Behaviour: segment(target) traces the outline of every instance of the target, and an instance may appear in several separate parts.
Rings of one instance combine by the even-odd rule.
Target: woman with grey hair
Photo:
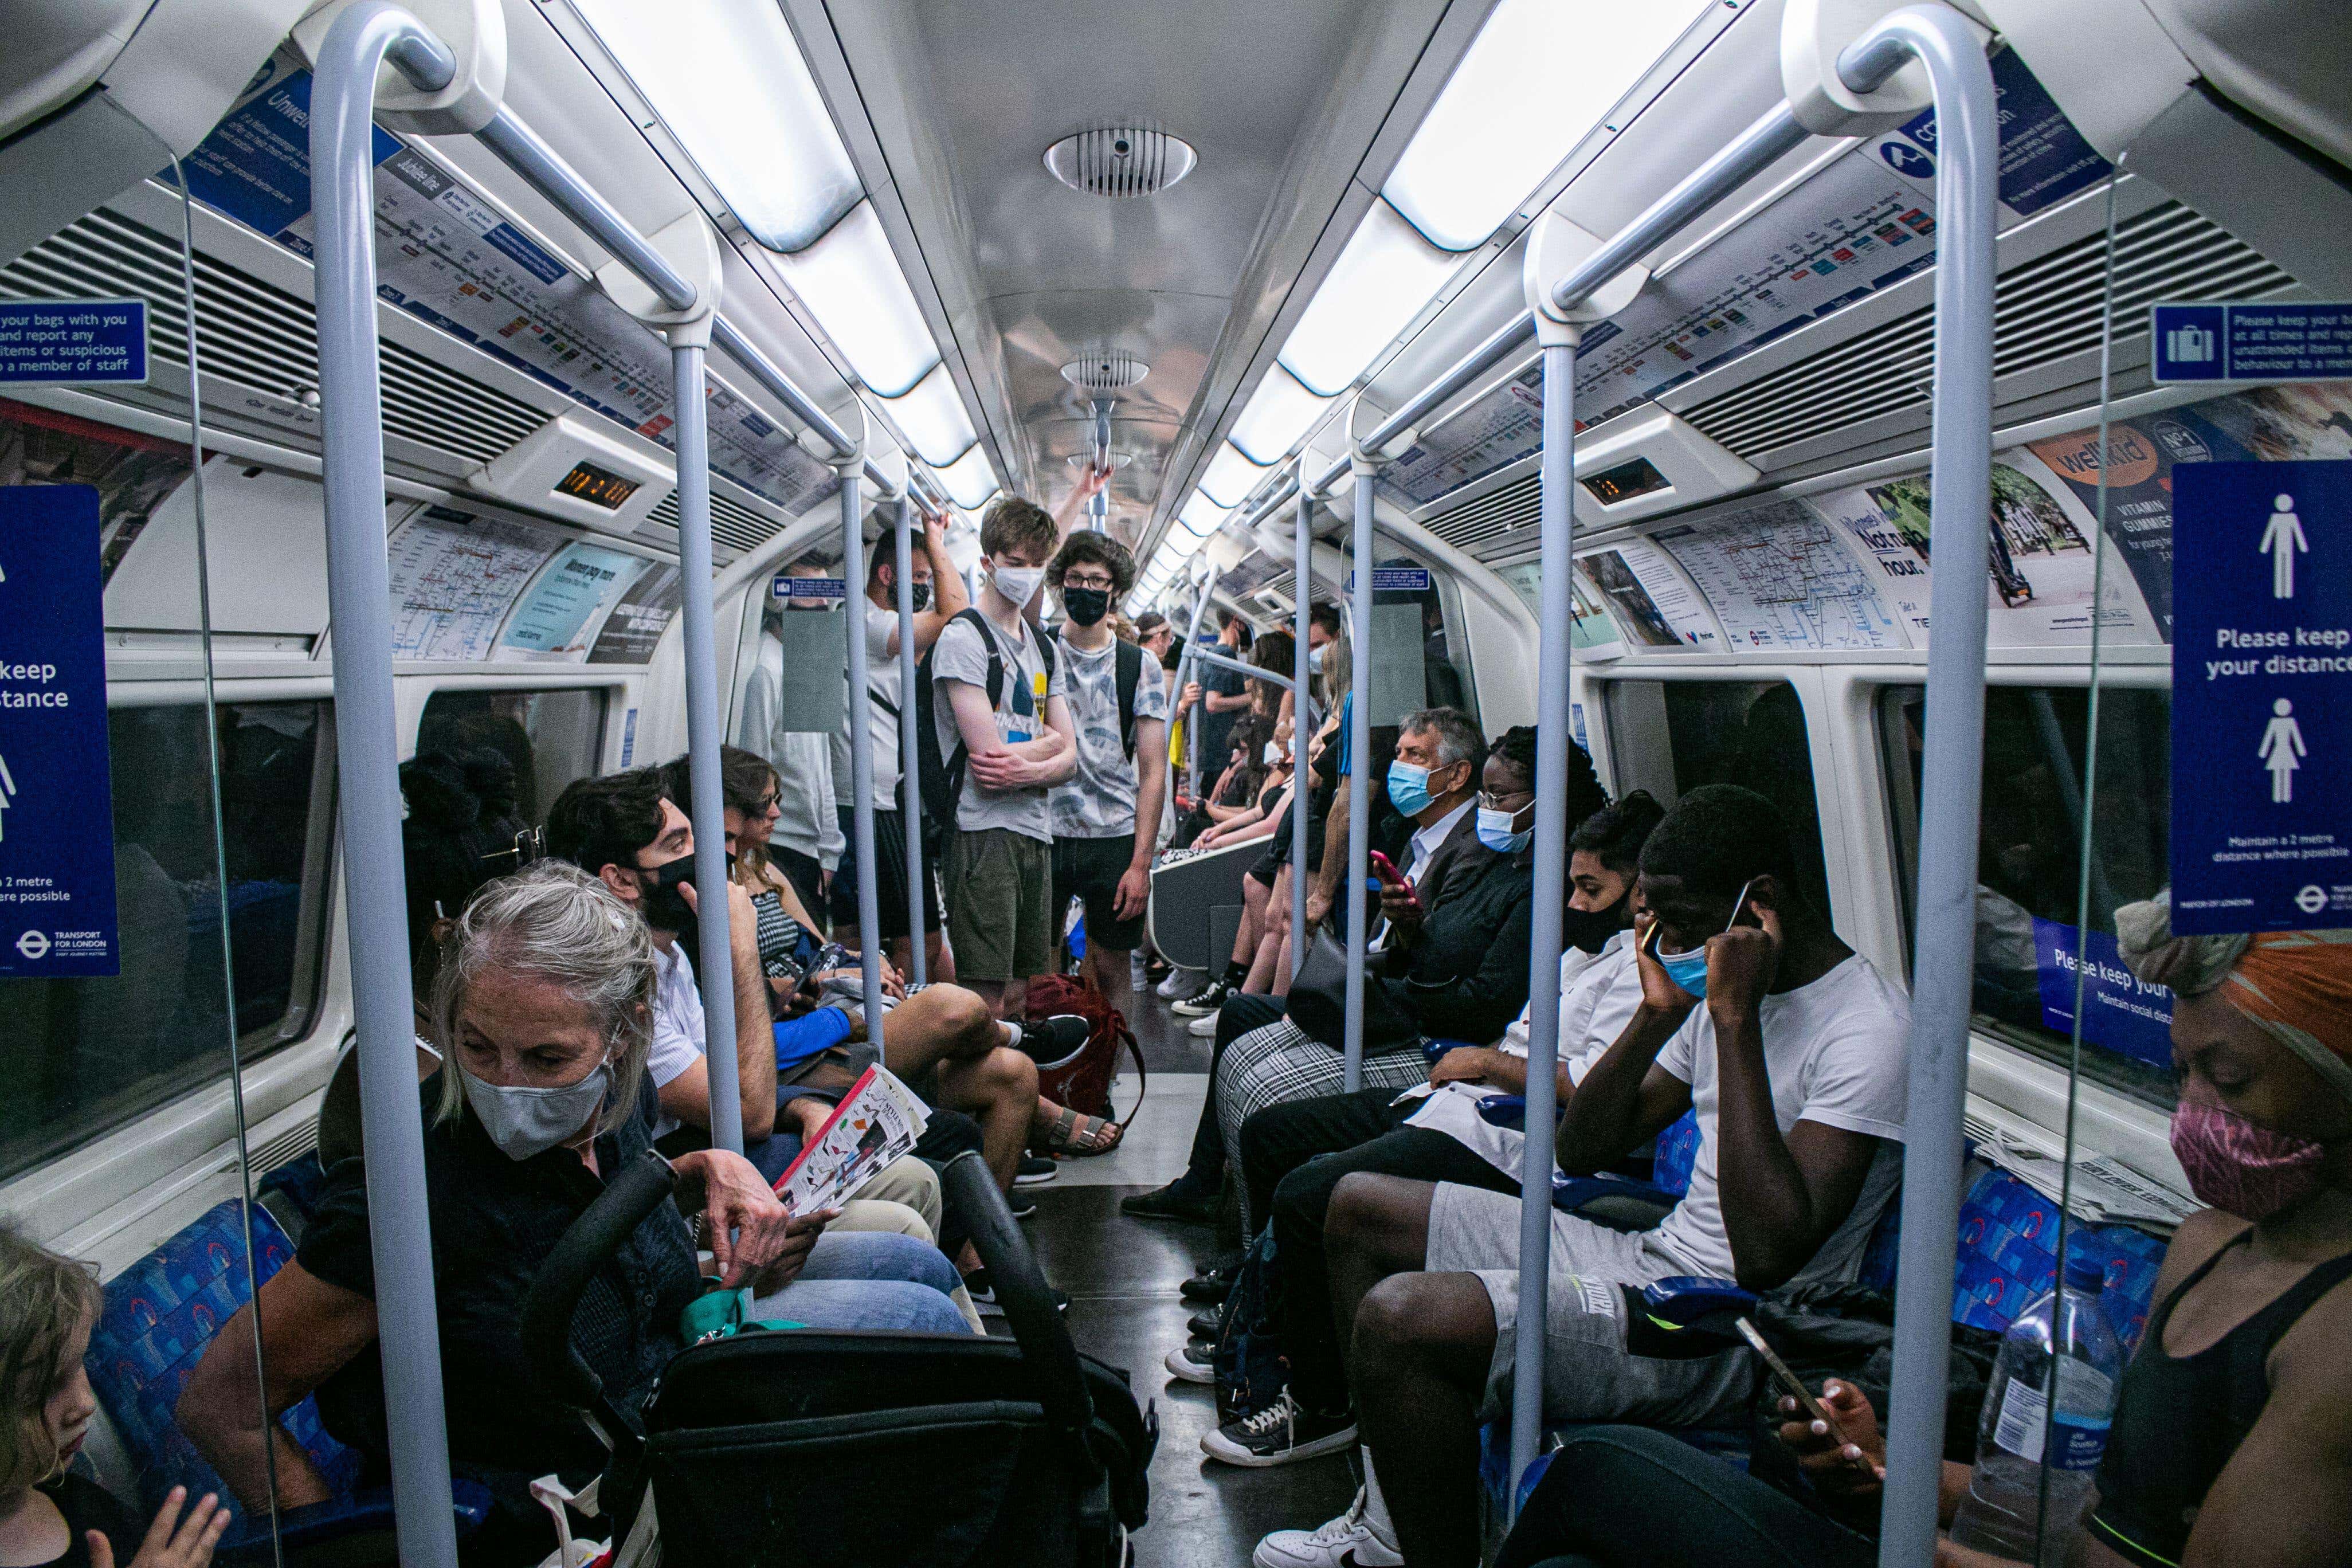
[[[578,1418],[534,1384],[520,1337],[522,1303],[532,1279],[568,1226],[603,1193],[605,1179],[648,1152],[656,1103],[646,1073],[656,967],[645,922],[595,879],[551,860],[485,886],[457,923],[435,991],[432,1025],[446,1065],[424,1084],[425,1165],[451,1469],[489,1489],[493,1517],[468,1544],[468,1563],[537,1563],[555,1545],[551,1521],[528,1493],[530,1479],[553,1472],[576,1488],[602,1471],[604,1447]],[[248,1509],[267,1506],[273,1459],[279,1508],[326,1500],[331,1492],[277,1418],[315,1389],[329,1428],[364,1457],[366,1485],[389,1476],[363,1169],[352,1160],[337,1165],[296,1255],[217,1335],[182,1394],[179,1424]],[[754,1316],[836,1330],[970,1331],[948,1295],[959,1279],[938,1249],[906,1235],[824,1233],[832,1212],[790,1215],[749,1161],[720,1149],[677,1157],[679,1203],[698,1213],[721,1289],[751,1287]],[[682,1341],[680,1315],[706,1289],[679,1204],[664,1203],[614,1254],[583,1293],[572,1342],[632,1417]],[[254,1362],[257,1305],[266,1388]]]

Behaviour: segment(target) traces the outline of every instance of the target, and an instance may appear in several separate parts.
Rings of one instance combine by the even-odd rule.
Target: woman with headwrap
[[[2209,1206],[2180,1225],[2164,1258],[2147,1332],[2123,1379],[2090,1515],[2074,1541],[2051,1543],[2042,1559],[2099,1568],[2327,1568],[2352,1563],[2352,930],[2201,937],[2174,934],[2162,894],[2117,911],[2119,950],[2137,976],[2173,991],[2172,1038],[2180,1087],[2170,1141],[2195,1194]],[[1581,1427],[1558,1453],[1496,1560],[1498,1568],[1662,1567],[1736,1562],[1798,1568],[1862,1568],[1877,1561],[1877,1543],[1845,1525],[1874,1512],[1886,1458],[1874,1410],[1852,1386],[1833,1380],[1822,1392],[1844,1436],[1797,1417],[1779,1428],[1819,1496],[1832,1497],[1840,1523],[1811,1504],[1644,1428]],[[1938,1568],[2015,1568],[1940,1539]],[[1941,1489],[1947,1521],[1968,1489],[1969,1467],[1947,1462]]]

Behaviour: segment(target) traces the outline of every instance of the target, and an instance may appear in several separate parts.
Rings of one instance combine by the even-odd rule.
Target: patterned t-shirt
[[[1136,762],[1126,754],[1118,702],[1116,639],[1096,651],[1078,650],[1063,638],[1056,648],[1057,665],[1076,739],[1077,772],[1067,781],[1052,788],[1050,799],[1053,832],[1056,838],[1106,838],[1131,835],[1136,829],[1138,775]],[[1167,720],[1170,701],[1156,663],[1146,658],[1133,698],[1136,720]]]

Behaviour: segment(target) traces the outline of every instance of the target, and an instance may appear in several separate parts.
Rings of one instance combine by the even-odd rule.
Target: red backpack
[[[1024,1020],[1035,1021],[1061,1013],[1084,1016],[1090,1027],[1088,1042],[1077,1057],[1062,1067],[1039,1071],[1041,1095],[1083,1114],[1108,1119],[1111,1110],[1110,1088],[1122,1044],[1134,1063],[1139,1076],[1138,1107],[1148,1080],[1135,1036],[1098,988],[1081,977],[1051,973],[1032,978],[1027,986]]]

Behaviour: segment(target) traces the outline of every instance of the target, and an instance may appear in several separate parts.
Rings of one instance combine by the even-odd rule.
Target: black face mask
[[[1080,626],[1091,626],[1100,622],[1108,614],[1110,595],[1108,590],[1096,588],[1066,587],[1062,591],[1063,605],[1071,621]]]
[[[650,928],[672,931],[688,952],[698,951],[698,918],[679,889],[696,885],[695,871],[696,855],[688,853],[651,870],[644,871],[640,909]],[[729,874],[732,875],[734,857],[727,857]]]
[[[1564,911],[1563,936],[1566,943],[1592,954],[1598,954],[1612,937],[1623,928],[1625,910],[1631,892],[1603,910],[1587,912],[1570,908]]]
[[[910,602],[912,610],[916,613],[921,613],[927,610],[930,603],[931,584],[927,582],[917,581],[911,584]]]

